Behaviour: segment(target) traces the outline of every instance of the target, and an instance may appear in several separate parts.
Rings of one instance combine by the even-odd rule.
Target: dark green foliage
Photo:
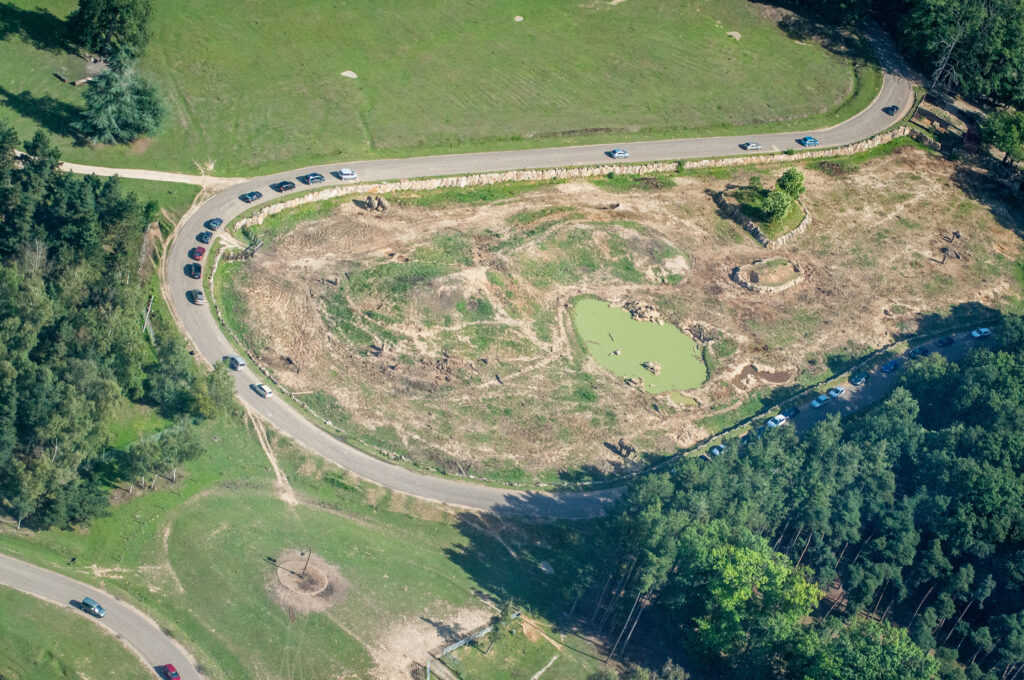
[[[106,502],[96,469],[108,443],[105,423],[125,399],[154,401],[170,415],[192,409],[195,367],[178,338],[156,312],[152,318],[159,340],[154,353],[141,329],[147,297],[137,280],[142,233],[147,224],[143,208],[133,194],[124,193],[117,178],[76,177],[58,170],[59,155],[44,134],[38,134],[24,145],[29,155],[18,169],[12,161],[16,137],[6,125],[0,124],[0,481],[0,510],[36,527],[63,526],[83,521]]]
[[[908,638],[905,630],[887,624],[865,619],[861,619],[839,629],[836,634],[818,649],[813,662],[805,674],[805,680],[846,680],[850,678],[861,680],[904,680],[910,678],[931,678],[936,676],[938,664]]]
[[[98,76],[88,86],[84,94],[86,106],[81,119],[74,124],[76,131],[91,142],[105,144],[130,143],[141,137],[155,133],[160,127],[166,113],[165,107],[154,86],[139,76],[128,64],[109,70]]]
[[[152,11],[151,0],[79,0],[78,8],[68,18],[68,27],[74,40],[85,49],[103,56],[123,55],[134,58],[141,56],[149,37],[147,25]]]
[[[805,190],[803,173],[799,170],[795,168],[791,168],[782,174],[776,184],[778,188],[787,194],[793,199],[797,199]]]
[[[992,114],[981,125],[981,136],[983,141],[1004,152],[1004,162],[1011,160],[1024,161],[1024,112],[1015,111],[1010,109],[1005,109]]]
[[[788,193],[780,188],[776,188],[767,193],[761,205],[762,214],[765,220],[770,223],[778,223],[782,221],[792,208],[793,204],[793,197]]]

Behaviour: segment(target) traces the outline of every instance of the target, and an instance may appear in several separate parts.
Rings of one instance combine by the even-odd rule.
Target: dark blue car
[[[203,223],[205,228],[212,230],[217,230],[223,223],[223,219],[219,218],[212,218]]]
[[[262,194],[258,191],[252,191],[239,196],[239,199],[245,203],[251,203],[262,198]]]
[[[884,364],[880,369],[882,373],[887,374],[892,372],[896,370],[899,366],[899,362],[896,360],[892,360]]]

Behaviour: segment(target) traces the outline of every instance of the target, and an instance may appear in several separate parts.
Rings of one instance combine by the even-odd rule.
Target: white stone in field
[[[358,77],[356,73],[350,70],[345,71],[340,74],[344,77],[348,78],[355,79]]]
[[[523,16],[518,16],[518,15],[514,17],[514,21],[517,22],[521,22],[525,19],[524,18]]]

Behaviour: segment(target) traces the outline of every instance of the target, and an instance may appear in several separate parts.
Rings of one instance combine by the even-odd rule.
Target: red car
[[[193,249],[192,254],[193,259],[197,261],[201,261],[206,251],[205,247],[198,246]]]
[[[180,676],[175,667],[171,664],[167,664],[161,668],[162,676],[167,680],[180,680]]]

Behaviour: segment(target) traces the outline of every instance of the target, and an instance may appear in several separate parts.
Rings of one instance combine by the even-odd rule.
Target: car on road
[[[211,231],[201,231],[197,236],[197,240],[202,243],[207,244],[211,242],[213,235]]]
[[[193,259],[197,261],[201,261],[207,249],[201,246],[197,246],[191,250],[190,255]]]
[[[813,147],[819,145],[819,141],[815,138],[810,136],[806,136],[797,140],[798,143],[805,147]]]
[[[606,153],[610,158],[617,159],[624,159],[629,157],[629,153],[623,149],[614,149]]]
[[[887,374],[892,372],[899,368],[899,362],[896,360],[892,360],[882,365],[880,369],[883,374]]]
[[[83,611],[92,615],[98,618],[104,618],[107,614],[106,610],[97,602],[93,599],[89,597],[86,597],[81,600],[80,607]]]
[[[256,392],[256,393],[265,398],[269,398],[273,395],[273,391],[270,387],[262,383],[254,384],[253,388]]]
[[[181,680],[181,676],[173,665],[174,664],[167,664],[159,668],[159,671],[164,680]]]
[[[950,346],[955,343],[955,339],[951,336],[947,336],[936,341],[936,346],[942,348]]]
[[[779,427],[787,422],[788,418],[784,415],[780,413],[767,421],[766,426],[767,428],[772,429]]]
[[[258,191],[251,191],[246,193],[239,196],[239,199],[245,203],[251,203],[258,200],[262,198],[262,193]]]
[[[270,185],[270,188],[279,193],[281,193],[292,190],[296,189],[296,184],[289,180],[284,180]]]
[[[823,394],[817,396],[810,404],[812,408],[818,409],[825,405],[829,401],[829,397],[827,394]]]
[[[846,389],[841,386],[837,386],[828,390],[827,394],[831,398],[836,399],[845,393]]]
[[[321,173],[317,172],[313,172],[308,174],[298,177],[299,181],[307,185],[322,183],[325,181],[325,177]]]
[[[926,357],[933,351],[929,348],[924,346],[920,346],[908,352],[908,357],[914,359]]]
[[[339,170],[330,173],[335,176],[337,179],[345,181],[346,180],[354,180],[358,178],[357,173],[353,170],[347,168],[343,168]]]
[[[896,105],[891,105],[882,109],[885,114],[892,116],[896,116],[900,109],[900,107]]]
[[[188,277],[195,279],[200,279],[202,276],[202,266],[197,263],[191,263],[185,267],[185,272]]]
[[[204,294],[202,290],[197,289],[192,289],[188,293],[189,298],[193,304],[198,305],[206,305],[206,299]]]
[[[743,145],[744,149],[748,151],[758,151],[762,150],[762,146],[755,142],[748,142]]]
[[[781,412],[781,415],[785,417],[787,420],[793,418],[800,413],[800,409],[795,406],[791,406]]]
[[[863,384],[868,380],[869,376],[867,372],[862,371],[853,375],[850,380],[850,383],[855,386],[859,386]]]
[[[979,339],[987,337],[992,335],[991,329],[985,327],[974,329],[971,333],[972,338]]]
[[[719,456],[726,451],[726,447],[723,445],[716,445],[709,450],[709,454],[712,456]]]
[[[204,227],[212,231],[217,230],[223,223],[223,219],[219,218],[213,218],[204,222]]]
[[[246,361],[241,357],[236,355],[232,355],[227,357],[228,363],[230,368],[234,370],[239,370],[246,366]]]

